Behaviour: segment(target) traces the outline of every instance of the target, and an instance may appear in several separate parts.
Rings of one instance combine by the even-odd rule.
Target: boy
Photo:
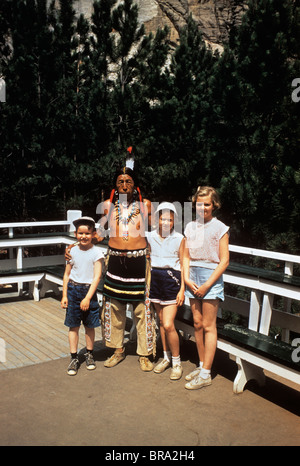
[[[96,293],[97,287],[99,283],[102,271],[102,261],[104,254],[101,250],[93,245],[92,241],[96,233],[94,220],[89,217],[82,217],[73,222],[76,229],[75,234],[78,241],[77,245],[71,249],[71,259],[66,265],[63,281],[63,294],[61,302],[62,308],[67,308],[66,312],[65,325],[69,327],[69,340],[71,357],[71,361],[67,370],[68,375],[76,375],[79,368],[79,361],[77,352],[79,336],[79,329],[82,320],[85,327],[86,347],[87,351],[86,355],[86,365],[87,369],[92,370],[96,367],[93,357],[93,350],[95,335],[95,327],[100,326],[99,315],[99,306]]]

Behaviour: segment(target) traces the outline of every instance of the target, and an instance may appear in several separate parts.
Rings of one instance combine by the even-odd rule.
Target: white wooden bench
[[[0,239],[0,248],[6,249],[11,248],[17,248],[17,253],[16,260],[10,261],[9,264],[15,263],[14,267],[5,268],[6,261],[1,261],[0,266],[0,284],[4,285],[11,284],[18,284],[18,291],[21,295],[24,283],[29,283],[29,291],[35,300],[39,300],[39,291],[41,279],[44,277],[44,268],[47,263],[47,258],[43,260],[43,256],[40,257],[41,260],[34,261],[35,265],[34,267],[29,266],[24,266],[23,249],[42,246],[57,245],[68,245],[74,243],[76,240],[73,235],[66,233],[45,233],[41,234],[33,234],[19,235],[12,238],[6,237]],[[64,259],[63,255],[61,254],[58,259],[63,263]],[[57,256],[55,256],[56,260],[57,262]]]
[[[15,284],[20,285],[24,283],[29,283],[29,293],[35,301],[39,301],[39,289],[41,280],[45,274],[42,271],[35,268],[29,268],[27,269],[16,269],[10,270],[0,271],[0,285]]]

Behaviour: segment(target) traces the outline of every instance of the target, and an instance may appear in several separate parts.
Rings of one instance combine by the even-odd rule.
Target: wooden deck
[[[0,294],[0,370],[12,369],[67,357],[69,356],[68,329],[64,324],[65,311],[61,309],[59,300],[51,297],[48,297],[37,302],[31,299],[19,299],[17,298],[3,299]],[[299,385],[281,378],[265,371],[266,375],[300,392]],[[106,348],[102,341],[102,332],[101,327],[96,328],[95,343],[95,350]],[[85,349],[85,339],[84,328],[80,327],[78,351],[82,353]],[[125,331],[125,342],[129,340],[129,331]]]
[[[68,329],[64,324],[65,311],[61,309],[59,300],[49,297],[37,302],[30,300],[18,300],[7,302],[0,302],[0,337],[1,345],[0,370],[11,369],[61,358],[69,355],[68,333]],[[79,351],[85,348],[85,341],[84,328],[80,328]],[[102,337],[100,326],[96,331],[95,347],[102,346]]]

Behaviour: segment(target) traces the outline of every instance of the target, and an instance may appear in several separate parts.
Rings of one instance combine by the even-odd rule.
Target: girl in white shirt
[[[147,237],[151,250],[151,274],[150,299],[154,306],[160,322],[160,331],[164,354],[164,358],[154,369],[154,373],[161,373],[173,364],[170,376],[170,380],[177,380],[181,378],[183,370],[182,369],[179,351],[179,338],[175,328],[174,321],[177,311],[178,306],[182,305],[184,300],[184,284],[183,277],[181,273],[181,265],[183,253],[183,235],[174,230],[174,215],[176,215],[176,210],[173,204],[166,202],[162,202],[158,207],[155,213],[159,215],[158,225],[158,229],[151,232]]]
[[[219,300],[224,300],[224,288],[222,275],[229,263],[229,227],[214,217],[213,212],[220,208],[220,201],[217,193],[213,187],[198,187],[197,191],[193,197],[197,216],[196,220],[187,224],[185,231],[185,242],[183,266],[184,272],[184,279],[187,286],[186,296],[190,297],[190,304],[193,315],[196,344],[200,363],[198,367],[185,377],[188,382],[184,387],[188,389],[198,389],[211,384],[211,377],[210,373],[217,345],[217,335],[216,322]]]

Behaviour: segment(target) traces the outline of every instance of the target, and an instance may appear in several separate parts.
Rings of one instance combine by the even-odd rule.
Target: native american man
[[[113,367],[125,358],[125,351],[123,343],[126,318],[126,306],[129,302],[133,307],[134,316],[137,332],[137,349],[141,370],[152,371],[153,365],[148,357],[155,352],[155,321],[150,306],[149,296],[150,276],[150,261],[145,232],[151,221],[152,206],[150,200],[142,199],[140,191],[136,183],[136,176],[132,168],[124,167],[117,172],[114,179],[114,188],[109,199],[104,202],[101,209],[102,215],[99,222],[98,240],[102,241],[108,230],[109,234],[108,249],[103,293],[104,297],[104,303],[102,315],[102,322],[105,341],[107,346],[115,349],[114,354],[104,362],[105,367]]]

